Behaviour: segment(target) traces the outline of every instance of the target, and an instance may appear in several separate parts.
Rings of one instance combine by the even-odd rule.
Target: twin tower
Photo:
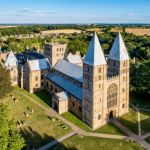
[[[82,117],[83,121],[90,125],[94,129],[98,128],[98,127],[102,126],[113,119],[121,116],[128,113],[129,107],[129,67],[130,69],[129,61],[129,57],[124,43],[121,34],[119,33],[115,40],[108,56],[107,61],[105,58],[98,38],[95,32],[91,41],[84,60],[83,65],[83,90],[82,113]]]

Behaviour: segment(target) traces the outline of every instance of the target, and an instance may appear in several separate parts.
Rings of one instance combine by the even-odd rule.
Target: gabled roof
[[[82,61],[81,57],[77,54],[73,55],[72,53],[69,53],[67,57],[67,60],[72,63],[77,64],[82,63]]]
[[[123,60],[128,60],[129,58],[129,56],[124,42],[120,33],[119,33],[117,37],[116,37],[112,47],[109,54],[108,58],[111,59],[120,61]]]
[[[73,95],[75,97],[80,101],[82,101],[83,93],[83,89],[80,87],[76,85],[70,81],[66,79],[55,73],[50,73],[47,75],[47,79],[51,81],[61,88],[65,91],[69,92],[67,93]]]
[[[84,63],[87,64],[91,65],[92,66],[96,66],[104,64],[106,64],[106,62],[103,51],[100,44],[99,40],[96,33],[95,33],[91,41],[88,49],[84,59]]]
[[[49,62],[47,58],[45,58],[43,59],[29,60],[28,59],[28,64],[31,71],[40,70],[42,70],[50,68],[50,66]]]
[[[61,91],[63,92],[55,93],[55,94],[59,99],[60,100],[68,100],[68,96],[67,92]]]
[[[61,59],[61,60],[57,62],[53,68],[58,71],[68,76],[73,78],[74,79],[78,81],[83,82],[83,68],[75,64],[69,62],[65,60]]]
[[[18,62],[13,52],[11,51],[8,55],[7,57],[4,65],[6,66],[4,67],[16,67],[18,64]]]

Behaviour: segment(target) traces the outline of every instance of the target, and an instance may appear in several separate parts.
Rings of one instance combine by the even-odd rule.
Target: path
[[[141,132],[141,119],[140,112],[138,108],[132,104],[129,104],[137,111],[137,115],[138,127],[138,135],[141,136],[142,135]]]
[[[37,149],[40,150],[45,150],[49,149],[60,142],[63,142],[61,141],[65,140],[70,137],[76,134],[75,132],[71,132],[67,134],[62,137],[60,137],[60,138],[49,143]]]
[[[144,138],[142,138],[139,136],[138,136],[126,127],[119,122],[120,121],[114,120],[113,123],[123,131],[131,137],[131,139],[142,145],[144,146],[142,147],[144,147],[148,150],[150,150],[150,146],[147,142],[142,139]]]
[[[128,138],[127,136],[115,135],[109,134],[95,133],[91,132],[87,132],[77,126],[64,118],[61,116],[55,111],[51,108],[49,108],[49,109],[35,101],[35,100],[26,94],[25,93],[21,93],[17,92],[20,94],[21,94],[30,100],[41,108],[44,109],[47,115],[55,117],[63,122],[72,128],[75,133],[80,134],[87,136],[92,136],[96,135],[94,136],[103,138],[118,139],[123,139]]]
[[[150,137],[150,132],[148,133],[147,133],[141,137],[144,139],[145,139],[149,137]]]
[[[87,132],[83,130],[74,124],[64,118],[56,113],[53,109],[49,108],[49,109],[45,107],[37,102],[32,98],[26,94],[25,93],[21,93],[17,92],[20,94],[24,95],[26,97],[41,108],[45,110],[48,115],[53,116],[59,119],[63,122],[70,126],[73,129],[74,133],[75,133],[86,136],[91,136],[104,138],[117,139],[132,139],[138,143],[142,145],[147,149],[150,150],[150,145],[145,141],[144,141],[142,137],[138,136],[131,131],[126,127],[121,124],[120,122],[116,121],[113,123],[117,126],[125,132],[127,132],[125,133],[131,137],[118,135],[105,134],[99,133]],[[56,140],[45,145],[45,147],[48,146],[54,145],[53,146],[59,142],[59,140],[63,141],[63,139],[67,138],[67,135],[64,136]]]

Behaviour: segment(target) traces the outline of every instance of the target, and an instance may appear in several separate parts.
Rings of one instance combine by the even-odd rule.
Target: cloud
[[[127,16],[132,17],[136,16],[135,15],[134,13],[128,13]]]
[[[30,11],[30,9],[28,8],[24,8],[22,9],[21,10],[21,11],[26,12]]]

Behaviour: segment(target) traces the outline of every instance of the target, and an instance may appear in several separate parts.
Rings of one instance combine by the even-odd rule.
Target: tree
[[[138,63],[138,64],[132,66],[131,71],[131,90],[136,93],[142,95],[150,95],[150,68],[149,70],[150,66],[150,60],[148,61],[143,61],[142,63]]]
[[[4,97],[5,96],[9,93],[10,93],[12,89],[11,84],[10,76],[9,71],[7,71],[0,63],[0,98]]]
[[[10,111],[9,111],[7,106],[6,106],[1,103],[0,104],[0,126],[1,124],[0,131],[0,149],[3,150],[20,150],[22,149],[24,145],[24,141],[20,134],[17,132],[15,124],[13,120],[11,120]]]

